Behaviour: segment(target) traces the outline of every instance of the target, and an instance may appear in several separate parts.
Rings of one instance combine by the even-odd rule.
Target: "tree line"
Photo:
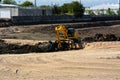
[[[56,4],[54,5],[49,6],[51,5],[46,5],[38,6],[41,8],[51,8],[53,12],[54,15],[73,15],[77,17],[79,17],[83,16],[85,9],[83,5],[79,2],[78,1],[74,1],[70,3],[66,3],[60,6]],[[33,7],[34,5],[32,2],[28,1],[22,2],[24,3],[18,4],[14,1],[16,0],[3,0],[3,4],[12,4],[17,5],[23,7]]]
[[[61,6],[57,6],[57,5],[52,6],[53,14],[57,14],[55,15],[60,14],[73,15],[77,17],[79,17],[83,16],[85,10],[84,6],[80,3],[76,1],[74,1],[70,3],[66,3]]]
[[[44,5],[38,7],[45,9],[48,8],[51,8],[53,12],[54,15],[73,15],[77,17],[79,17],[83,16],[85,11],[85,7],[79,2],[78,1],[74,1],[70,3],[64,3],[64,4],[60,6],[56,4],[54,5]],[[117,10],[117,13],[115,13],[112,9],[108,8],[108,9],[105,14],[103,9],[99,10],[98,10],[95,12],[91,10],[87,10],[88,15],[120,15],[120,9]],[[32,2],[28,1],[22,2],[24,3],[18,4],[14,1],[16,0],[3,0],[3,2],[1,3],[6,4],[12,4],[17,5],[23,7],[33,7],[34,5]]]
[[[115,15],[120,15],[120,9],[115,9],[117,10],[113,9],[107,8],[109,9],[103,10],[105,9],[92,10],[86,10],[86,13],[89,15],[94,15],[92,16],[97,15],[110,15],[108,16]]]

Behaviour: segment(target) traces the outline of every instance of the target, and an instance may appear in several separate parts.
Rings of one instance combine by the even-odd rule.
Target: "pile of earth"
[[[22,44],[22,45],[15,43],[11,43],[7,42],[4,40],[0,40],[0,54],[16,54],[25,53],[29,53],[36,52],[34,53],[43,52],[52,52],[60,50],[64,50],[68,50],[69,46],[68,48],[68,43],[63,41],[62,43],[61,41],[62,48],[60,49],[58,47],[58,42],[54,41],[50,41],[40,42],[37,43],[32,45],[30,44]]]
[[[98,33],[94,35],[95,36],[86,37],[82,40],[86,42],[90,42],[103,41],[120,41],[120,37],[119,37],[114,34],[104,34]]]
[[[34,45],[27,44],[23,45],[21,45],[13,43],[7,43],[6,41],[2,40],[0,40],[0,54],[8,54],[6,53],[11,54],[16,53],[14,54],[24,53],[37,52],[45,52],[43,51],[49,52],[52,48],[50,43],[46,42],[40,43],[42,42],[37,43]]]
[[[29,44],[19,45],[21,44],[13,43],[9,43],[4,40],[0,40],[0,54],[4,54],[8,53],[9,54],[14,54],[12,53],[17,54],[24,53],[39,52],[52,52],[50,51],[54,52],[52,51],[58,51],[58,43],[50,41],[48,42],[39,42],[33,45]],[[86,43],[90,42],[94,42],[103,41],[101,42],[108,41],[120,41],[120,37],[116,37],[114,34],[110,34],[104,35],[106,34],[102,34],[98,33],[100,34],[95,34],[95,36],[91,37],[85,37],[83,40],[83,42],[88,42]],[[63,49],[61,50],[68,50],[68,46],[70,46],[66,43],[62,42]]]

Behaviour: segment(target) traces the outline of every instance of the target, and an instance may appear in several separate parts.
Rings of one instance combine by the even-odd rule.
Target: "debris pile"
[[[104,34],[98,33],[93,36],[91,37],[86,37],[82,40],[86,42],[90,42],[103,41],[120,41],[120,37],[118,37],[114,34]]]
[[[31,51],[31,47],[33,47],[29,45],[25,45],[11,44],[7,43],[3,40],[0,40],[0,54],[9,53],[9,54],[12,53],[25,53]]]
[[[3,40],[0,40],[0,54],[8,54],[6,53],[10,54],[14,54],[12,53],[17,54],[24,53],[37,52],[46,52],[55,51],[55,47],[54,49],[55,46],[52,45],[56,45],[54,43],[50,42],[41,42],[43,43],[40,42],[34,45],[24,44],[26,45],[21,45],[17,44],[7,43]]]
[[[10,19],[2,19],[1,17],[0,22],[0,27],[8,27],[12,24],[11,23]]]
[[[24,53],[39,52],[52,52],[50,51],[54,52],[52,51],[58,51],[59,50],[58,46],[58,42],[57,41],[53,42],[52,41],[46,42],[39,42],[33,45],[27,44],[21,45],[16,43],[12,44],[14,43],[8,43],[3,40],[0,40],[0,54],[19,54]],[[120,37],[117,37],[113,34],[105,34],[107,35],[101,34],[96,34],[92,37],[87,37],[83,39],[83,42],[90,42],[105,41],[120,41]],[[68,43],[64,41],[63,41],[61,45],[62,45],[62,48],[60,50],[64,51],[65,50],[69,50],[69,48],[70,48]],[[81,49],[83,49],[82,47]]]

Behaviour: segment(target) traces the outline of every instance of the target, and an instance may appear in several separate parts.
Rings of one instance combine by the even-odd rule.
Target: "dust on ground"
[[[4,28],[0,28],[0,38],[5,39],[20,39],[35,40],[56,40],[56,37],[54,29],[56,26],[51,25],[51,26],[46,25],[48,26],[41,25],[43,26],[39,25],[27,25],[25,26],[13,26]],[[77,28],[76,30],[78,31],[79,35],[79,37],[83,38],[93,36],[98,33],[107,34],[114,34],[118,37],[120,37],[120,25],[115,25],[113,26],[103,26],[97,27],[81,28]]]
[[[86,49],[80,50],[76,50],[66,51],[56,52],[42,53],[38,53],[20,54],[10,54],[0,55],[0,80],[81,80],[120,80],[120,42],[95,42],[93,43],[88,43],[85,48]],[[25,42],[25,41],[26,40],[22,41]],[[33,41],[30,42],[33,43]]]
[[[40,53],[19,54],[8,54],[0,55],[0,80],[120,80],[120,42],[94,42],[92,43],[87,43],[85,49],[81,50],[62,51],[58,52]],[[50,31],[50,32],[43,31],[43,28],[38,26],[32,27],[24,26],[22,27],[9,27],[9,29],[7,28],[0,28],[0,34],[1,38],[3,38],[8,42],[13,43],[26,44],[26,43],[30,44],[34,44],[38,41],[40,40],[55,39],[55,35],[54,33]],[[82,36],[89,36],[89,34],[95,34],[95,32],[97,33],[98,31],[104,33],[109,32],[113,32],[118,35],[120,34],[119,32],[120,26],[118,25],[116,26],[111,26],[107,27],[106,32],[104,27],[98,28],[93,28],[85,29],[87,28],[78,29],[80,34],[86,33],[84,34],[87,34]],[[11,29],[13,30],[8,30]],[[32,40],[27,40],[30,39]]]

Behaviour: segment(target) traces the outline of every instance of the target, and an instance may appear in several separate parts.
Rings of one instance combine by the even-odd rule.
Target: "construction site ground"
[[[85,49],[78,50],[62,51],[55,52],[41,53],[15,54],[1,54],[0,57],[0,80],[120,80],[120,42],[118,41],[114,41],[110,42],[97,42],[87,43],[85,47]],[[5,28],[0,28],[0,38],[5,40],[5,41],[9,43],[24,44],[34,44],[40,41],[56,40],[54,39],[56,39],[54,31],[54,29],[50,27],[48,27],[37,25],[30,25],[28,26],[13,26]],[[77,28],[77,29],[79,33],[82,38],[95,35],[97,33],[107,34],[111,33],[117,35],[115,36],[120,36],[120,25],[114,25],[112,26],[90,27],[91,28]]]

